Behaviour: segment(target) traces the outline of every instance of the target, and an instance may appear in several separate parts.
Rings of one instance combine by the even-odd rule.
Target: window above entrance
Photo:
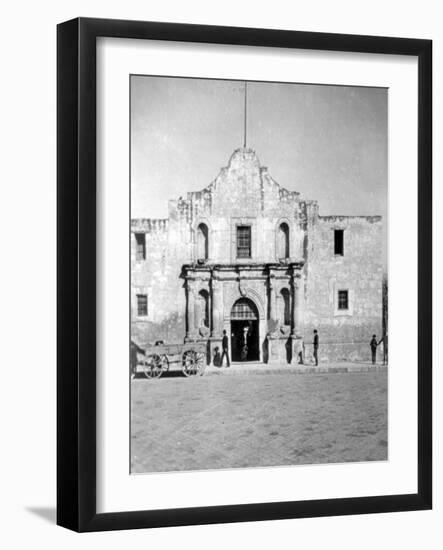
[[[237,258],[251,258],[251,226],[245,226],[237,226]]]
[[[243,298],[236,301],[231,311],[231,319],[238,320],[254,320],[258,319],[258,313],[256,308],[252,301],[247,298]]]

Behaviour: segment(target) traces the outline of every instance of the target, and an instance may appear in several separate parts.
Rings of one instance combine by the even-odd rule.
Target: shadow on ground
[[[176,370],[172,371],[169,371],[163,372],[160,378],[157,379],[172,378],[186,378],[186,377],[181,370]],[[136,379],[149,380],[143,373],[136,373],[134,377]]]
[[[27,511],[45,520],[50,523],[55,524],[56,522],[56,507],[39,507],[33,506],[35,507],[26,507]]]

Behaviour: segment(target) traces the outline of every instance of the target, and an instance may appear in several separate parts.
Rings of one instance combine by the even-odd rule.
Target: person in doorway
[[[249,328],[244,326],[243,331],[243,339],[241,353],[241,359],[242,361],[246,361],[248,357],[248,344]]]
[[[230,367],[229,350],[229,340],[227,335],[226,330],[223,330],[222,347],[222,353],[220,363],[221,368],[223,365],[223,360],[226,355],[227,363],[227,368]]]
[[[376,364],[376,353],[378,344],[377,341],[376,336],[374,333],[370,342],[371,353],[372,357],[372,364]]]
[[[314,332],[313,345],[313,354],[315,362],[315,365],[318,366],[318,357],[319,339],[318,332],[316,329],[312,332]]]

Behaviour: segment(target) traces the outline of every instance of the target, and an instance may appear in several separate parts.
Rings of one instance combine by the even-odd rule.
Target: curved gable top
[[[249,216],[254,216],[277,209],[282,201],[286,203],[298,203],[300,199],[300,194],[294,191],[290,191],[280,186],[270,175],[267,168],[260,165],[259,159],[254,150],[247,148],[239,148],[234,151],[227,166],[221,169],[217,177],[209,186],[198,192],[190,192],[186,195],[191,204],[199,204],[199,212],[209,211],[211,215],[228,216],[243,216],[247,210]]]

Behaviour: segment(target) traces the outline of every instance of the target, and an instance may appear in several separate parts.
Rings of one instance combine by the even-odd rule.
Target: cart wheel
[[[162,375],[163,371],[168,369],[169,365],[168,361],[166,356],[161,356],[154,354],[147,359],[142,365],[145,376],[150,379],[158,378]]]
[[[205,353],[197,352],[193,350],[189,350],[184,352],[182,360],[182,370],[185,376],[190,376],[203,375],[205,368]]]

